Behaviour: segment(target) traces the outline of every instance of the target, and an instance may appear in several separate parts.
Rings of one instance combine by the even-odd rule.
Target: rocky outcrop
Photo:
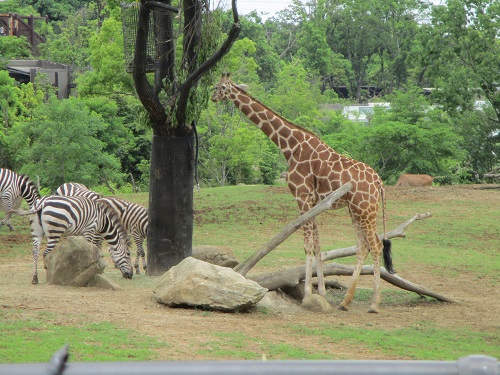
[[[85,240],[83,237],[68,237],[66,241],[60,242],[52,252],[47,257],[45,261],[47,268],[47,282],[51,284],[80,287],[87,286],[90,281],[97,275],[102,274],[106,266],[99,249],[94,245]]]
[[[205,309],[231,312],[247,310],[259,302],[268,290],[255,282],[247,279],[233,270],[228,268],[210,264],[192,257],[188,257],[165,273],[158,282],[153,291],[158,302],[171,306],[187,306]]]

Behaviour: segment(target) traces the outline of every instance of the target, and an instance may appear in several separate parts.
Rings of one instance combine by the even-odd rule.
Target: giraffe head
[[[221,79],[216,85],[213,90],[214,91],[211,97],[212,102],[216,102],[221,101],[229,99],[229,95],[233,92],[233,90],[236,85],[231,81],[230,77],[230,73],[222,73]]]

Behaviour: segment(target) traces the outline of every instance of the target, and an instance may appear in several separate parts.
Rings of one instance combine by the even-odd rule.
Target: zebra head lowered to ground
[[[95,244],[102,238],[108,243],[112,260],[116,267],[120,269],[124,278],[132,278],[133,270],[130,259],[130,252],[129,248],[130,242],[128,234],[116,213],[107,202],[100,200],[95,200],[80,196],[69,197],[65,196],[47,196],[39,200],[31,210],[27,211],[15,210],[10,212],[15,214],[26,215],[31,214],[31,231],[33,243],[33,284],[38,284],[37,268],[39,249],[43,237],[47,236],[47,247],[43,254],[44,259],[54,248],[63,236],[76,235],[81,235],[88,241]]]
[[[16,198],[21,197],[25,199],[31,210],[36,200],[40,198],[40,195],[36,186],[33,181],[31,181],[27,175],[20,175],[8,169],[0,168],[0,198],[4,207],[7,212],[7,214],[4,219],[0,223],[0,227],[6,225],[11,231],[15,229],[10,223],[11,214],[8,212],[13,209],[13,203]]]
[[[101,198],[108,203],[115,210],[127,231],[132,237],[137,249],[137,253],[134,265],[136,273],[140,274],[140,259],[142,259],[143,269],[147,273],[147,265],[143,243],[147,236],[148,228],[148,213],[146,208],[138,204],[113,197],[106,197]],[[60,186],[56,191],[56,195],[69,196],[84,196],[93,199],[100,199],[101,195],[91,190],[81,183],[69,182]]]

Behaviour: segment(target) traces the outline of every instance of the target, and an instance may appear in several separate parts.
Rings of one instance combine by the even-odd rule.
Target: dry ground
[[[121,280],[118,271],[109,266],[104,272],[124,287],[123,291],[109,291],[90,288],[70,288],[45,284],[45,274],[41,272],[41,285],[31,285],[31,261],[28,253],[23,259],[3,260],[0,264],[0,309],[15,310],[25,317],[41,311],[52,313],[57,324],[70,324],[110,321],[171,343],[169,348],[161,349],[159,356],[164,360],[212,359],[196,353],[196,349],[214,339],[213,332],[229,333],[233,332],[244,333],[247,337],[260,338],[277,343],[294,343],[310,350],[326,353],[335,353],[335,358],[364,359],[379,359],[388,357],[380,352],[341,345],[334,342],[322,342],[319,337],[302,336],[297,343],[298,334],[289,328],[291,324],[301,324],[305,326],[315,326],[319,323],[357,327],[369,326],[373,327],[396,328],[411,326],[423,321],[430,321],[442,327],[470,326],[474,331],[500,332],[500,291],[497,285],[471,274],[462,273],[459,278],[440,277],[421,269],[413,274],[410,280],[457,300],[455,304],[437,303],[407,304],[383,306],[381,314],[367,314],[368,302],[354,302],[349,312],[334,311],[330,314],[313,313],[294,306],[278,306],[266,311],[232,314],[168,308],[155,302],[151,291],[155,278],[137,274],[132,281]],[[499,191],[457,187],[434,187],[450,197],[467,194],[482,200],[486,199],[498,206]],[[427,194],[411,189],[397,191],[393,189],[389,191],[391,200],[406,199],[433,200],[436,194]],[[11,234],[8,241],[26,243],[29,247],[30,239],[28,235]],[[370,287],[372,281],[365,278],[360,286]],[[392,288],[384,283],[382,288]]]

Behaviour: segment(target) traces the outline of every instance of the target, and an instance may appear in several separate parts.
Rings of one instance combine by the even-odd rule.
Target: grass
[[[310,322],[302,324],[285,320],[272,332],[236,332],[204,331],[204,339],[192,346],[192,352],[213,359],[260,359],[263,355],[271,359],[349,359],[347,354],[315,350],[306,343],[329,342],[390,358],[454,360],[461,356],[476,353],[500,357],[499,331],[488,332],[465,326],[446,328],[428,321],[422,321],[416,324],[401,324],[401,328],[392,328],[370,323],[353,326],[346,324],[341,318],[333,324]],[[403,274],[410,274],[416,269],[430,269],[437,276],[456,279],[458,285],[462,274],[474,275],[482,283],[495,286],[500,284],[498,249],[498,226],[500,215],[498,203],[482,202],[464,195],[463,197],[431,199],[427,201],[413,200],[388,200],[388,229],[392,229],[416,213],[431,212],[433,217],[414,224],[406,230],[408,238],[393,240],[394,267]],[[175,345],[162,339],[150,337],[121,325],[107,322],[89,323],[78,316],[67,316],[35,310],[25,311],[2,307],[0,300],[0,363],[45,362],[67,342],[71,343],[71,361],[121,361],[158,359],[158,352],[175,350]],[[263,245],[289,222],[298,216],[296,204],[285,186],[233,186],[220,188],[206,188],[194,194],[195,223],[193,245],[218,245],[230,247],[239,259],[245,259]],[[354,234],[348,215],[343,210],[323,213],[318,219],[323,251],[354,245]],[[257,265],[255,272],[270,271],[303,264],[304,259],[302,234],[300,229]],[[30,232],[27,217],[13,217],[16,241],[4,227],[0,231],[0,260],[13,262],[20,257],[28,258],[31,250]],[[384,308],[408,306],[421,308],[433,307],[440,302],[401,290],[385,289],[382,291]],[[355,302],[369,304],[373,290],[360,288],[356,291]],[[119,197],[145,205],[149,202],[146,193],[124,195]],[[151,278],[142,275],[133,278],[134,286],[150,290]],[[194,311],[195,319],[213,319],[220,315],[207,311]],[[112,273],[112,279],[119,284],[131,282],[122,279],[119,273]],[[329,297],[337,305],[342,297],[341,293],[332,293]],[[257,320],[267,318],[268,311],[256,311]],[[352,265],[354,261],[350,258],[338,261]],[[29,271],[19,270],[27,275],[26,283],[30,281]],[[279,339],[281,334],[294,340]],[[440,194],[438,189],[428,194]]]
[[[70,342],[71,361],[86,361],[90,362],[107,361],[141,361],[158,359],[155,350],[168,344],[163,343],[134,331],[121,328],[114,324],[108,322],[68,325],[57,322],[57,319],[42,312],[33,314],[31,319],[20,319],[15,310],[7,312],[0,310],[0,330],[1,334],[0,341],[0,363],[15,363],[48,362],[53,354],[66,344]]]
[[[381,351],[389,356],[409,359],[446,360],[453,360],[474,353],[481,353],[496,357],[500,356],[500,337],[494,333],[475,332],[466,327],[453,330],[440,328],[431,322],[423,321],[416,325],[399,329],[388,330],[365,327],[347,327],[343,326],[333,327],[323,325],[313,329],[296,325],[295,329],[302,334],[319,336],[330,341],[338,343],[357,344],[361,343],[367,348]]]

